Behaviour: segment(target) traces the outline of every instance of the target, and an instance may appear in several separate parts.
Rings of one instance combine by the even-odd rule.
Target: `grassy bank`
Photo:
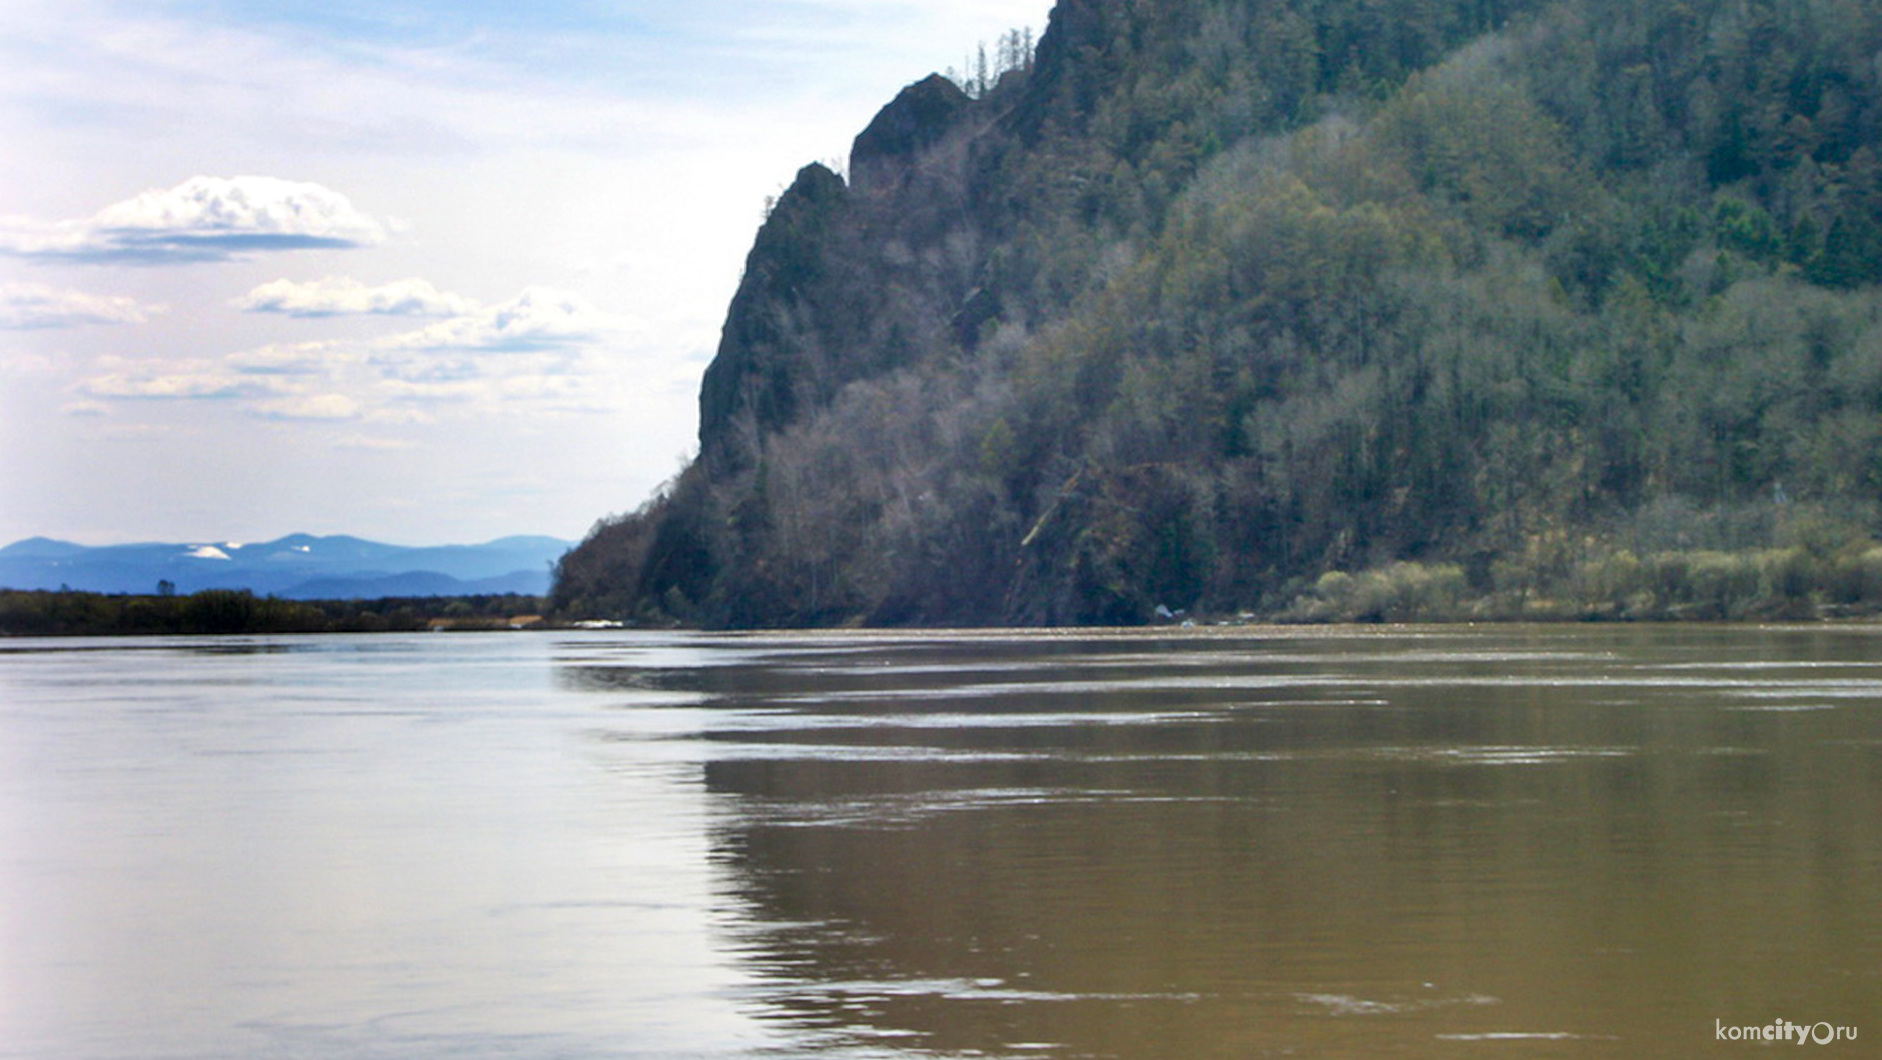
[[[1328,572],[1277,616],[1283,621],[1312,622],[1583,620],[1660,621],[1689,620],[1807,620],[1882,615],[1882,545],[1820,554],[1802,546],[1741,551],[1683,550],[1638,555],[1626,548],[1592,555],[1557,570],[1541,570],[1518,563],[1498,563],[1473,578],[1462,565],[1401,562],[1361,572]]]

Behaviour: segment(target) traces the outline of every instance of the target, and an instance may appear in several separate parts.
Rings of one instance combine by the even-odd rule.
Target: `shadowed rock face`
[[[890,331],[943,333],[966,297],[965,286],[937,277],[932,248],[965,225],[961,201],[969,121],[977,104],[949,79],[934,74],[904,89],[853,142],[850,184],[822,164],[806,165],[776,202],[755,240],[700,395],[700,452],[707,463],[722,470],[743,465],[745,452],[760,437],[784,428],[824,402],[845,382],[899,362]],[[903,281],[890,293],[882,281],[892,278]]]
[[[921,152],[935,146],[956,127],[972,103],[957,85],[937,73],[907,87],[888,105],[881,110],[865,130],[853,140],[850,167],[852,185],[858,192],[871,192],[900,186]]]
[[[847,190],[841,178],[819,163],[804,167],[775,204],[749,253],[742,281],[728,311],[718,352],[704,375],[700,397],[700,438],[702,458],[716,462],[729,458],[741,417],[749,433],[774,431],[794,418],[814,366],[807,362],[820,347],[820,320],[837,228],[847,208]]]

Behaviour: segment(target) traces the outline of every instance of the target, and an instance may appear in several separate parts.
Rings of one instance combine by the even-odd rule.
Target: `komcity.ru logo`
[[[1809,1043],[1826,1045],[1839,1041],[1855,1041],[1858,1035],[1858,1028],[1837,1026],[1824,1022],[1809,1024],[1798,1024],[1783,1020],[1760,1026],[1727,1026],[1720,1020],[1715,1020],[1715,1040],[1727,1041],[1793,1042],[1798,1045]]]

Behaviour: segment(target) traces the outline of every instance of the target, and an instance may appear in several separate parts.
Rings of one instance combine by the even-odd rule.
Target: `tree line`
[[[320,601],[288,600],[235,589],[211,589],[181,596],[169,591],[151,595],[80,592],[0,590],[0,636],[251,634],[413,632],[439,627],[459,629],[507,629],[518,616],[539,616],[546,606],[543,598],[511,594]]]

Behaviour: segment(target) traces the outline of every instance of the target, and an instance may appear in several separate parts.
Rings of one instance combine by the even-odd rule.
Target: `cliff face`
[[[958,85],[940,75],[932,75],[904,89],[854,140],[849,162],[850,180],[859,193],[878,195],[891,194],[908,189],[924,159],[963,124],[974,104]]]
[[[846,385],[932,354],[946,336],[945,322],[960,310],[972,263],[961,245],[975,241],[974,225],[965,213],[965,173],[976,106],[953,82],[936,75],[909,86],[854,140],[848,184],[821,164],[806,166],[776,202],[757,236],[700,396],[700,450],[703,463],[720,473],[750,466],[765,439],[827,403]]]
[[[1844,550],[1862,543],[1882,474],[1882,374],[1871,283],[1882,277],[1881,14],[1831,0],[1156,0],[1061,0],[1036,48],[973,97],[940,76],[910,84],[855,139],[847,181],[820,165],[803,169],[759,230],[700,396],[700,459],[636,515],[604,524],[561,565],[556,598],[567,613],[724,625],[1137,622],[1169,609],[1312,609],[1323,573],[1415,561],[1482,594],[1520,598],[1592,584],[1588,564],[1657,549],[1785,547],[1799,510],[1771,511],[1769,497],[1803,498]]]
[[[820,164],[804,167],[774,206],[756,240],[727,317],[717,355],[704,375],[700,396],[701,456],[716,463],[756,444],[758,438],[781,428],[807,403],[819,400],[816,384],[832,324],[827,318],[841,306],[828,306],[832,272],[839,267],[839,228],[847,219],[848,191],[841,179]]]

